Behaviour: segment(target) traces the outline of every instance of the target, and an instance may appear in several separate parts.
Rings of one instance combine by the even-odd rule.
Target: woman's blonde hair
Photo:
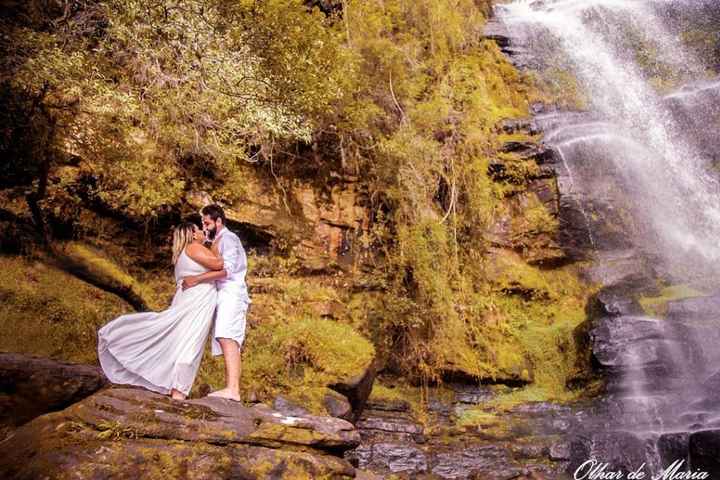
[[[186,246],[193,242],[194,229],[198,227],[192,222],[185,222],[175,227],[173,231],[172,261],[175,265],[180,255],[184,250]]]

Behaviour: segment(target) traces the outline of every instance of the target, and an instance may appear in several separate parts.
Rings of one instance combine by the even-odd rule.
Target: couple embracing
[[[245,335],[246,313],[250,302],[245,281],[247,259],[239,238],[225,226],[225,214],[220,206],[210,205],[201,209],[203,230],[190,221],[175,227],[173,234],[173,258],[176,286],[176,292],[169,308],[161,312],[147,312],[123,315],[98,330],[98,358],[105,374],[112,383],[135,385],[182,400],[189,394],[200,364],[208,334],[213,331],[212,354],[225,356],[226,387],[208,395],[240,401],[239,384],[241,361],[241,349]],[[207,241],[212,241],[210,248],[205,247]]]

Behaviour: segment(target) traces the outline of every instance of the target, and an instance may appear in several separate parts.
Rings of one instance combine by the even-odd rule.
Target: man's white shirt
[[[224,268],[227,273],[226,277],[217,281],[217,286],[219,290],[236,290],[239,297],[248,303],[251,303],[246,285],[245,278],[247,271],[247,259],[245,251],[239,238],[235,233],[225,227],[219,231],[215,240],[218,244],[218,248],[224,262]]]

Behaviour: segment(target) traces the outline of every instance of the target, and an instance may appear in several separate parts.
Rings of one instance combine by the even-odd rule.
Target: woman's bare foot
[[[184,400],[188,397],[181,392],[175,389],[172,389],[171,394],[171,398],[175,400]]]
[[[229,388],[225,388],[208,394],[208,397],[223,398],[233,400],[239,402],[241,401],[240,397],[239,392],[232,392]]]

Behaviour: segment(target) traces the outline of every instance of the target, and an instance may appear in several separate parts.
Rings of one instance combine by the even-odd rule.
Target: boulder
[[[350,377],[341,380],[329,386],[329,388],[345,396],[350,403],[352,410],[351,421],[355,422],[359,419],[372,390],[373,385],[378,369],[377,361],[373,359],[362,371]]]
[[[690,465],[693,471],[700,470],[708,473],[710,478],[720,478],[720,430],[705,430],[690,434],[689,441],[689,453]]]
[[[536,161],[538,165],[551,164],[557,163],[558,154],[555,150],[544,144],[531,141],[510,141],[503,144],[501,151],[505,153],[514,153],[524,160],[528,160],[532,159]]]
[[[513,118],[511,119],[504,119],[499,124],[500,129],[505,133],[510,134],[521,132],[526,132],[531,135],[536,135],[542,132],[533,118]]]
[[[653,365],[664,366],[668,368],[677,365],[672,356],[672,351],[682,352],[686,358],[694,358],[691,344],[681,337],[670,337],[662,321],[644,317],[628,316],[604,317],[597,320],[594,328],[590,333],[594,359],[603,367],[612,369],[645,368]]]
[[[685,432],[680,432],[678,433],[667,433],[663,434],[658,438],[657,447],[660,458],[662,462],[662,468],[665,469],[677,460],[681,460],[687,458],[688,453],[689,433]]]
[[[295,416],[306,415],[310,413],[307,409],[288,399],[283,396],[279,395],[273,400],[273,408],[277,411],[285,415],[291,416]]]
[[[636,299],[627,297],[627,293],[614,288],[606,288],[599,291],[595,297],[596,303],[602,314],[614,316],[627,315],[642,315],[644,312],[642,307]]]
[[[307,389],[298,394],[291,392],[290,398],[280,395],[276,396],[273,402],[273,408],[283,414],[294,416],[306,415],[311,413],[304,405],[314,401],[319,403],[319,409],[314,413],[340,418],[351,421],[353,418],[353,410],[347,398],[343,395],[335,391],[325,387],[315,387],[317,388]],[[306,395],[311,391],[312,395]]]
[[[355,417],[351,404],[345,396],[327,388],[327,390],[322,400],[323,406],[329,415],[348,420],[353,420]]]
[[[68,363],[28,355],[12,353],[0,353],[0,426],[18,426],[40,415],[63,409],[91,395],[109,383],[99,367]]]
[[[657,276],[649,260],[644,258],[638,251],[631,249],[599,252],[597,260],[582,272],[589,282],[598,284],[606,288],[612,288],[620,294],[626,296],[634,295],[638,293],[656,294],[660,293],[655,280]]]
[[[259,404],[250,408],[229,400],[208,398],[178,402],[164,396],[136,388],[107,388],[64,410],[39,417],[21,427],[5,442],[6,454],[0,460],[0,477],[8,479],[59,478],[89,479],[94,478],[186,478],[209,479],[240,478],[247,479],[284,478],[353,478],[355,469],[339,455],[359,444],[359,434],[350,423],[342,419],[309,415],[288,416]]]
[[[647,462],[646,453],[648,446],[648,441],[630,432],[620,431],[603,431],[573,437],[570,441],[569,455],[570,461],[566,470],[570,475],[589,460],[594,459],[601,464],[608,463],[607,471],[619,471],[623,473],[623,478],[627,478],[628,473],[634,471],[643,464]],[[586,474],[588,470],[582,470],[580,474]]]

